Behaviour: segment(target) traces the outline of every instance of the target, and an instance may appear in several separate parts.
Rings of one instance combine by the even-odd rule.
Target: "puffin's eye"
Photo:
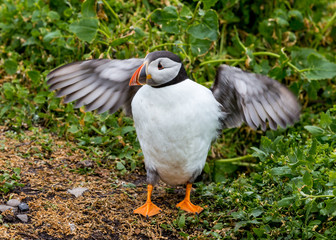
[[[158,69],[160,70],[164,69],[164,68],[160,62],[158,64]]]

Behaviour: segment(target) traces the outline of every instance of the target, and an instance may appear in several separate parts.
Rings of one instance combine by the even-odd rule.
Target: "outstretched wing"
[[[75,107],[78,108],[84,105],[86,111],[90,111],[97,110],[99,114],[108,111],[112,114],[121,107],[123,107],[127,114],[131,115],[131,102],[135,94],[140,87],[136,86],[129,87],[129,82],[133,74],[139,66],[143,63],[143,59],[134,59],[121,60],[99,59],[71,63],[60,67],[54,70],[47,75],[47,83],[49,86],[50,91],[57,90],[57,97],[65,96],[65,103],[76,101]]]
[[[221,65],[218,69],[216,78],[214,84],[211,89],[217,101],[221,103],[224,111],[228,114],[223,118],[222,123],[224,128],[238,127],[244,122],[254,129],[258,129],[259,125],[264,132],[266,129],[266,120],[268,120],[271,129],[277,129],[278,125],[284,128],[288,125],[292,124],[299,119],[300,113],[300,106],[295,96],[284,86],[275,80],[262,75],[246,72],[238,68],[225,65]]]

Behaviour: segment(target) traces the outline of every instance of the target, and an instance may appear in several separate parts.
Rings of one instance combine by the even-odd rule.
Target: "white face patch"
[[[150,63],[147,68],[147,74],[151,75],[151,79],[148,79],[148,84],[152,86],[158,86],[166,83],[174,79],[178,74],[182,65],[182,63],[176,62],[168,58],[158,58]]]

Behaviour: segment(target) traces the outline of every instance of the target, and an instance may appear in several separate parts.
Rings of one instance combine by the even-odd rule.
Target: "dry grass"
[[[149,219],[133,214],[132,210],[145,202],[146,194],[145,171],[137,171],[124,176],[119,176],[113,168],[100,167],[94,164],[94,171],[89,174],[81,174],[78,170],[78,163],[85,157],[85,153],[74,145],[52,136],[47,136],[53,139],[53,146],[47,157],[40,157],[42,149],[38,141],[29,141],[30,132],[26,132],[27,139],[20,141],[8,137],[4,128],[0,128],[0,136],[4,149],[0,159],[0,169],[7,169],[21,167],[21,180],[26,186],[4,195],[4,199],[0,200],[0,204],[4,203],[10,198],[17,198],[29,205],[30,209],[28,213],[29,222],[25,224],[18,220],[4,224],[0,228],[0,232],[4,234],[2,239],[177,239],[181,238],[175,230],[167,230],[160,228],[161,224],[170,224],[179,214],[179,210],[174,205],[184,198],[184,189],[180,187],[173,193],[168,193],[164,184],[156,186],[152,200],[165,212]],[[90,189],[77,199],[66,191],[76,187],[85,187]],[[135,184],[136,188],[128,187],[128,183]],[[202,232],[195,231],[193,235],[196,236]]]

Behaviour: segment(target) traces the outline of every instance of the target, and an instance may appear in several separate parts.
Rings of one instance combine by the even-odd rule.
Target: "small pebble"
[[[15,212],[15,208],[11,206],[4,205],[0,205],[0,212],[5,212],[5,211],[10,209],[14,212]]]
[[[69,223],[71,233],[72,231],[73,233],[76,229],[76,225],[72,223]]]
[[[20,206],[18,205],[22,202],[20,200],[16,199],[12,199],[8,200],[6,204],[9,206],[15,207]]]
[[[95,165],[94,164],[92,161],[88,160],[83,160],[85,161],[78,162],[77,165],[79,168],[91,168]]]
[[[71,190],[69,188],[68,192],[76,197],[78,197],[82,195],[83,195],[84,192],[88,190],[88,188],[82,187],[77,187],[79,188],[75,188]]]
[[[28,222],[28,216],[25,214],[18,214],[17,217],[19,219],[23,222],[25,223]]]
[[[29,209],[29,208],[28,204],[27,204],[23,202],[19,204],[18,207],[20,211],[28,211]]]

